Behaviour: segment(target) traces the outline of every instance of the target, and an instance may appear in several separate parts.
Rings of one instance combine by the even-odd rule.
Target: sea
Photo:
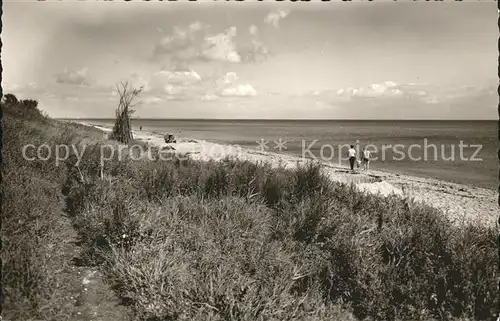
[[[494,121],[390,120],[250,120],[169,119],[132,119],[133,129],[159,133],[171,133],[179,136],[225,144],[234,144],[244,147],[326,161],[347,166],[346,154],[350,144],[354,145],[359,156],[365,146],[371,151],[371,168],[420,177],[434,178],[462,184],[495,189],[499,187],[499,159],[498,122]],[[113,126],[114,119],[80,119],[76,120],[98,125]]]

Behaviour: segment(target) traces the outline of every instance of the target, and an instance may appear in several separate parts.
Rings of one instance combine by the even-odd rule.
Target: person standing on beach
[[[371,153],[370,152],[367,148],[366,145],[363,149],[362,158],[363,169],[364,171],[368,171],[369,169],[369,165]]]
[[[349,162],[351,170],[352,171],[354,171],[354,167],[356,160],[356,150],[354,149],[354,145],[350,145],[350,149],[348,151]]]

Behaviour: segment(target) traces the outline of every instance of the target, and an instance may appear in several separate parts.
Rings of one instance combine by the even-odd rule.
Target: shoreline
[[[367,174],[358,170],[353,174],[348,167],[320,161],[324,174],[333,181],[343,183],[353,183],[360,191],[387,196],[393,194],[412,199],[417,202],[421,202],[440,210],[455,223],[473,223],[491,225],[495,225],[498,208],[498,196],[495,190],[445,181],[433,178],[427,178],[376,169],[370,169]],[[195,160],[207,161],[212,160],[216,161],[228,156],[247,161],[269,163],[274,167],[281,165],[291,169],[310,160],[295,156],[257,150],[184,137],[175,137],[179,140],[175,143],[165,143],[162,133],[144,131],[133,131],[134,140],[146,143],[150,146],[160,148],[168,146],[178,155],[188,155]],[[112,128],[85,122],[74,122],[79,124],[97,129],[104,132],[110,132]]]

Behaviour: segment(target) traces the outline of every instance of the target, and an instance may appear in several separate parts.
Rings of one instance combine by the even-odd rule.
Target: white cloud
[[[241,62],[241,58],[239,54],[233,41],[233,37],[236,36],[236,27],[230,27],[225,33],[221,33],[214,36],[209,36],[205,37],[203,46],[202,55],[206,59],[218,61],[226,61],[234,63],[237,63]]]
[[[158,99],[184,101],[188,100],[211,101],[217,100],[221,97],[250,97],[258,95],[256,91],[249,83],[242,83],[238,76],[235,72],[228,72],[215,79],[211,78],[204,79],[196,72],[192,70],[186,71],[176,71],[162,70],[152,74],[149,78],[136,74],[131,75],[137,85],[142,84],[149,89],[144,91],[143,102],[147,104],[155,104],[160,103]],[[113,92],[114,96],[116,100],[116,93]],[[109,96],[109,90],[107,95]]]
[[[379,83],[357,88],[350,87],[324,91],[317,91],[309,93],[309,97],[319,101],[327,102],[332,107],[338,110],[362,110],[363,108],[371,110],[372,115],[377,115],[382,118],[391,117],[397,118],[404,117],[427,117],[428,113],[436,112],[437,117],[454,117],[460,114],[470,114],[467,108],[480,105],[488,106],[489,110],[485,109],[483,113],[492,112],[498,98],[496,91],[480,86],[472,86],[468,88],[411,83],[400,84],[390,81]]]
[[[260,40],[255,37],[249,44],[243,46],[239,49],[239,53],[242,61],[254,63],[258,62],[263,61],[269,56],[269,51],[267,47]]]
[[[404,93],[400,88],[398,84],[392,81],[384,81],[386,82],[372,84],[366,87],[354,88],[351,87],[347,88],[342,88],[337,90],[337,95],[345,97],[363,97],[367,98],[388,97],[395,97],[403,95]]]
[[[170,79],[172,83],[173,82],[179,82],[186,83],[199,82],[202,80],[200,76],[197,72],[193,71],[178,71],[174,72]]]
[[[357,95],[359,91],[359,89],[358,89],[350,87],[346,88],[341,88],[336,91],[336,94],[339,96],[349,97],[353,97]],[[317,91],[316,94],[317,95],[318,95]]]
[[[196,21],[187,26],[175,26],[170,34],[160,39],[153,52],[153,58],[157,59],[165,55],[169,55],[178,60],[183,60],[198,59],[200,55],[200,51],[204,40],[205,32],[208,27],[198,21]]]
[[[89,86],[94,81],[91,81],[89,77],[88,68],[83,68],[79,70],[73,71],[71,71],[66,68],[63,72],[56,75],[56,82],[62,84],[69,84],[74,85]]]
[[[200,21],[196,21],[192,23],[188,26],[189,31],[194,32],[196,32],[202,30],[203,26],[201,22]]]
[[[177,71],[173,72],[169,71],[160,71],[153,74],[149,82],[148,82],[153,90],[164,90],[167,85],[175,85],[188,86],[193,85],[198,83],[202,80],[199,74],[194,71]]]
[[[233,72],[228,72],[215,81],[216,89],[220,96],[232,96],[245,97],[256,96],[257,94],[256,90],[249,84],[243,83],[238,83],[239,77]]]
[[[265,23],[270,24],[277,28],[279,26],[279,22],[290,14],[290,10],[286,10],[281,9],[274,11],[273,11],[268,14],[264,19]]]
[[[203,79],[195,70],[177,71],[161,70],[152,74],[147,81],[147,83],[151,89],[148,93],[149,96],[155,96],[162,99],[175,100],[192,100],[201,99],[202,96],[208,93],[210,89],[213,91],[213,84],[210,88],[210,81]],[[147,100],[146,103],[153,103],[153,100]]]
[[[183,94],[184,93],[184,89],[181,87],[176,87],[170,84],[166,84],[163,89],[167,94],[172,96],[179,95]]]
[[[240,84],[223,89],[221,93],[222,96],[237,96],[241,97],[248,96],[256,96],[257,94],[256,90],[250,85],[248,84]]]
[[[170,35],[162,38],[155,48],[152,56],[158,58],[159,55],[168,55],[176,61],[203,60],[226,61],[236,63],[242,62],[239,54],[233,39],[237,34],[237,28],[233,26],[221,33],[213,35],[208,35],[207,30],[208,26],[203,25],[200,21],[196,21],[185,27],[176,26]]]
[[[177,50],[186,48],[191,45],[192,39],[187,31],[177,26],[175,26],[172,35],[167,36],[162,38],[156,48],[157,53],[171,53],[177,51]]]
[[[184,95],[167,95],[166,98],[167,100],[174,101],[185,101],[189,99],[190,98]]]
[[[386,81],[385,80],[384,85],[389,88],[397,87],[398,85],[397,83],[390,81]]]
[[[262,61],[268,57],[269,51],[265,44],[259,38],[259,30],[257,26],[253,24],[247,27],[250,39],[239,38],[243,41],[234,41],[238,35],[238,30],[235,26],[231,26],[222,32],[214,34],[208,32],[209,26],[205,25],[197,21],[185,27],[176,26],[168,36],[162,38],[155,48],[152,56],[155,61],[169,61],[175,65],[180,62],[201,61],[219,61],[235,63]],[[288,11],[279,10],[275,12],[271,12],[266,20],[270,24],[277,26],[279,21],[288,15]]]
[[[239,79],[235,72],[228,72],[225,74],[220,78],[216,80],[216,85],[219,87],[221,87],[232,84],[233,83],[237,80]]]

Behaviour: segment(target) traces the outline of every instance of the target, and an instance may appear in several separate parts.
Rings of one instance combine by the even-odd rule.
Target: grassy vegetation
[[[58,314],[59,303],[46,300],[47,295],[54,293],[50,284],[59,278],[55,267],[64,265],[61,245],[67,231],[60,224],[58,187],[67,195],[66,208],[79,235],[87,264],[101,267],[109,283],[124,303],[130,306],[137,320],[396,320],[492,319],[497,309],[496,269],[497,255],[494,229],[476,226],[452,226],[440,212],[396,197],[378,197],[360,193],[352,186],[330,182],[313,163],[293,170],[227,159],[220,162],[112,160],[99,168],[99,145],[88,149],[78,167],[70,159],[64,172],[47,162],[28,162],[20,158],[20,147],[27,143],[47,142],[51,145],[79,141],[83,134],[71,125],[62,125],[43,117],[22,116],[6,111],[6,197],[8,213],[4,218],[4,262],[7,308],[15,310],[14,302],[26,302],[34,313],[47,304]],[[22,229],[17,223],[23,218]]]
[[[2,202],[2,255],[3,317],[7,320],[67,320],[72,310],[71,294],[75,291],[71,287],[70,275],[72,254],[68,250],[73,233],[70,221],[64,218],[62,208],[63,198],[60,192],[62,183],[66,177],[64,168],[56,167],[54,162],[37,160],[27,161],[22,157],[22,147],[26,144],[40,145],[47,142],[54,149],[55,142],[61,144],[92,137],[91,131],[55,122],[46,117],[36,108],[36,104],[19,102],[12,98],[2,103],[4,131]],[[45,151],[40,155],[45,156],[49,152]]]

